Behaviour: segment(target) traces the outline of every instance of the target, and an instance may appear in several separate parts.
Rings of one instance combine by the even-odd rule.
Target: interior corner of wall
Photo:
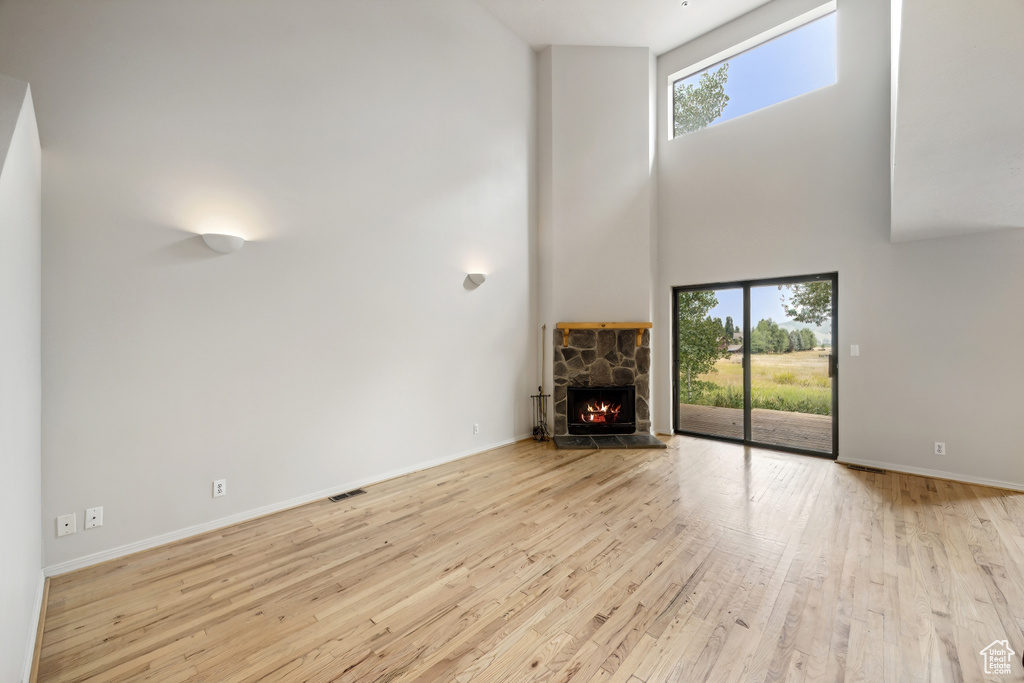
[[[5,165],[10,147],[20,118],[25,108],[25,101],[28,96],[29,84],[0,74],[0,172]]]

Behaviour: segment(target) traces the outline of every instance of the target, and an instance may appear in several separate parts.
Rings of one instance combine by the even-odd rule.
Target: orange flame
[[[588,403],[585,408],[581,416],[582,421],[588,423],[607,423],[616,421],[621,410],[621,405],[602,402],[600,404],[594,403]]]

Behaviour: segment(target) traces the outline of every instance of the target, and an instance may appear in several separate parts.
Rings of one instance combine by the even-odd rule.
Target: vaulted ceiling
[[[768,0],[658,0],[477,0],[522,39],[536,49],[549,45],[571,45],[649,47],[656,54],[660,55],[770,1]]]
[[[893,40],[892,241],[896,242],[1008,228],[1024,228],[1024,0],[986,0],[977,3],[958,0],[892,0],[894,13]],[[550,44],[650,47],[658,56],[770,1],[762,0],[476,0],[536,50]]]

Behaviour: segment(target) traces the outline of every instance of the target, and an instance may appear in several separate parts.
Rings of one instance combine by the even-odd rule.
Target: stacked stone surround
[[[568,435],[567,404],[567,387],[636,386],[636,434],[649,434],[651,427],[649,402],[650,394],[650,331],[644,329],[641,346],[636,346],[636,329],[614,330],[596,329],[570,330],[568,346],[563,346],[563,330],[554,329],[553,375],[554,383],[554,436]]]

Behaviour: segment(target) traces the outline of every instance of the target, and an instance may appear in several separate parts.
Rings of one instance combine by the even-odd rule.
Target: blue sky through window
[[[703,72],[717,70],[723,62],[729,62],[728,79],[724,87],[729,100],[722,115],[709,125],[731,119],[831,84],[836,83],[836,14],[833,12],[675,83],[675,87],[692,84],[696,86]]]
[[[790,321],[782,306],[781,298],[784,293],[788,296],[790,293],[788,289],[780,291],[776,284],[751,287],[751,323],[754,327],[761,319],[770,319],[779,325]],[[743,288],[714,290],[719,303],[709,311],[709,317],[721,318],[724,323],[727,316],[731,316],[736,327],[743,328]],[[817,332],[820,341],[827,341],[831,338],[830,330],[831,322],[827,321],[820,327],[810,323],[794,324],[786,329],[798,329],[807,327]]]

